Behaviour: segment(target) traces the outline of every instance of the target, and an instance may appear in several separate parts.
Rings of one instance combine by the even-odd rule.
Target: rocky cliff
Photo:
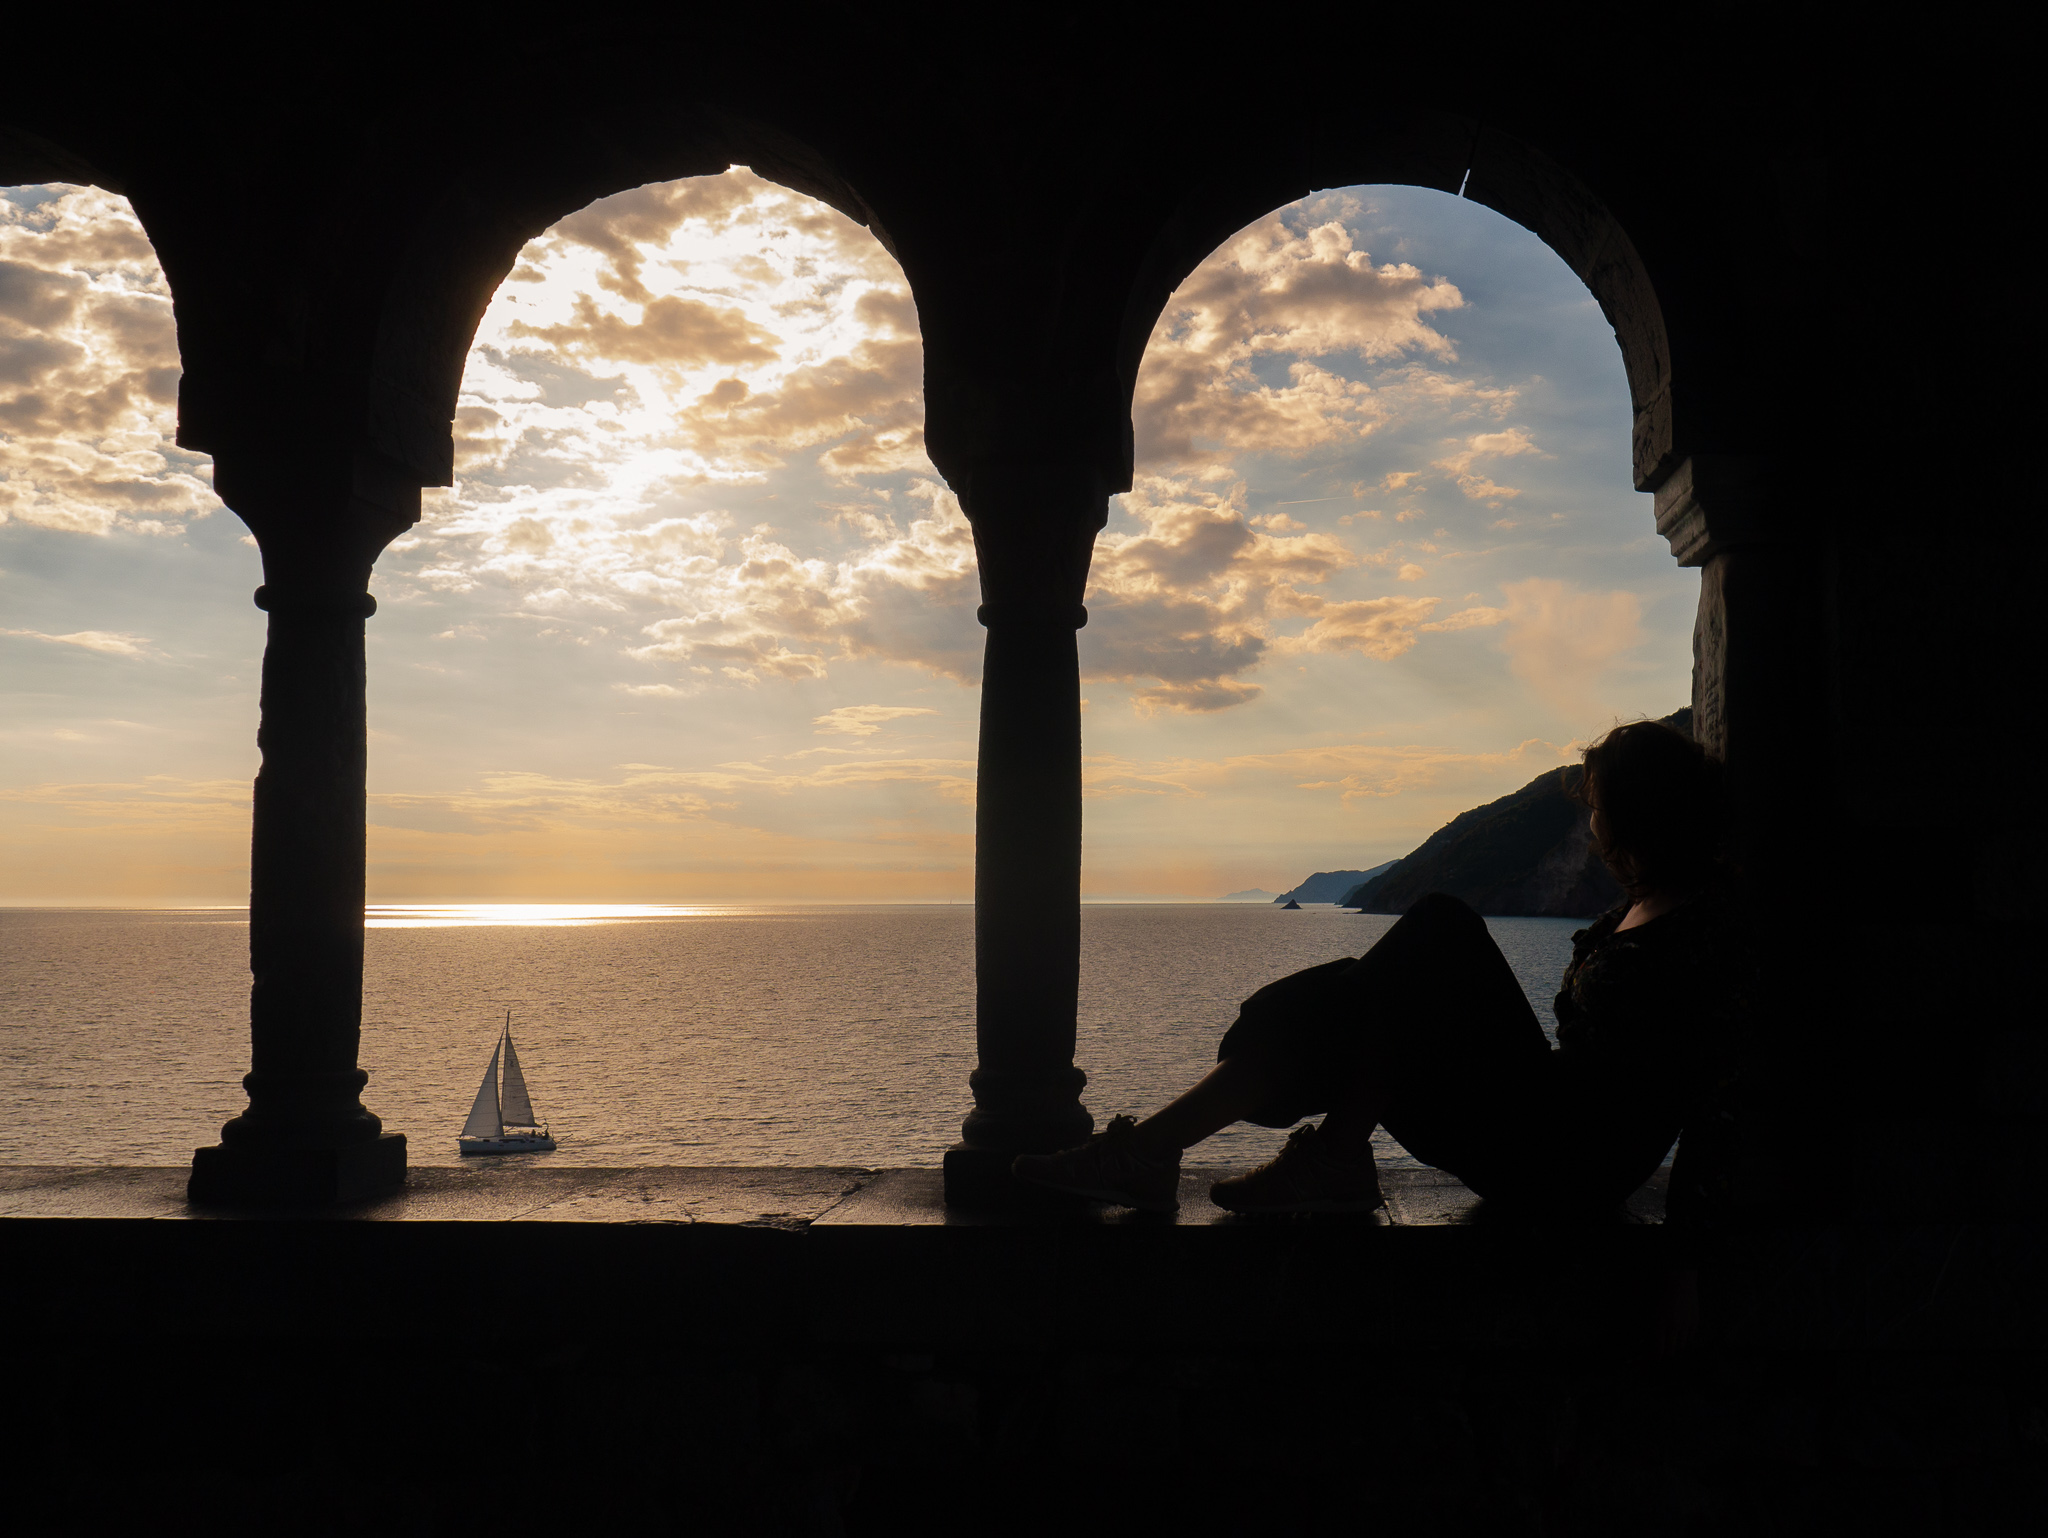
[[[1581,917],[1599,914],[1622,898],[1620,887],[1592,849],[1588,812],[1569,795],[1580,768],[1547,771],[1509,796],[1459,815],[1403,860],[1344,894],[1341,904],[1368,912],[1399,913],[1427,892],[1442,891],[1461,898],[1483,915]],[[1686,708],[1665,719],[1668,724],[1690,731],[1691,712]]]
[[[1291,901],[1314,903],[1340,903],[1347,894],[1373,878],[1392,869],[1397,862],[1390,861],[1365,870],[1317,872],[1292,889],[1272,898],[1272,903],[1281,904]]]

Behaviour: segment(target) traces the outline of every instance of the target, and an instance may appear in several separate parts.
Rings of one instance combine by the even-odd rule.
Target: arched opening
[[[830,207],[744,170],[634,188],[588,205],[529,242],[484,314],[466,363],[456,415],[456,485],[427,495],[423,520],[379,561],[381,622],[372,639],[379,751],[372,884],[380,900],[697,901],[891,896],[960,899],[968,857],[959,820],[920,830],[924,807],[960,804],[977,662],[972,544],[956,504],[922,453],[922,347],[903,271],[869,232]],[[958,869],[902,862],[876,834],[893,820],[921,844],[951,838]],[[496,827],[488,860],[476,862],[454,829]],[[550,844],[530,815],[538,794],[572,842]],[[804,804],[785,849],[770,812]]]
[[[868,229],[818,199],[738,168],[616,192],[559,219],[523,247],[480,318],[456,401],[454,486],[425,495],[422,521],[379,559],[369,650],[371,726],[365,1060],[406,1063],[380,1090],[380,1114],[417,1128],[414,1163],[455,1161],[450,1108],[472,1093],[490,1023],[513,1008],[533,1073],[552,1061],[560,1162],[904,1163],[944,1146],[972,1004],[972,811],[980,631],[973,541],[957,503],[923,453],[923,347],[904,271]]]
[[[1611,326],[1581,278],[1535,233],[1474,202],[1421,186],[1338,188],[1292,202],[1230,234],[1180,282],[1158,317],[1134,380],[1135,474],[1096,547],[1080,656],[1088,696],[1086,895],[1188,902],[1235,896],[1246,905],[1174,912],[1095,905],[1084,920],[1080,1058],[1101,1107],[1151,1104],[1203,1071],[1236,1003],[1272,976],[1366,949],[1392,919],[1319,907],[1278,914],[1273,902],[1315,872],[1368,872],[1407,855],[1457,815],[1521,790],[1615,720],[1664,715],[1688,705],[1697,574],[1678,568],[1630,474],[1634,394]],[[1502,904],[1496,928],[1543,1019],[1578,923],[1565,906]],[[1272,1135],[1242,1127],[1214,1144],[1218,1159],[1264,1156]],[[1147,998],[1129,989],[1134,970],[1154,980]]]
[[[530,241],[478,328],[457,413],[457,480],[376,565],[379,617],[368,629],[371,741],[369,981],[364,1047],[386,1115],[415,1133],[414,1163],[448,1163],[480,1033],[505,1004],[556,1033],[536,1063],[580,1161],[897,1162],[942,1146],[954,1118],[971,1002],[971,822],[978,631],[973,545],[955,502],[922,454],[922,343],[903,272],[869,232],[827,204],[741,170],[614,194]],[[29,750],[14,756],[8,833],[18,901],[143,908],[192,903],[237,910],[249,894],[249,794],[265,617],[248,599],[264,575],[249,533],[212,495],[210,458],[176,446],[179,359],[165,275],[127,200],[87,187],[35,187],[11,193],[6,208],[8,646]],[[88,972],[45,1046],[106,1065],[100,1089],[128,1103],[176,1060],[189,1092],[140,1127],[111,1106],[52,1105],[39,1157],[102,1162],[177,1160],[240,1107],[248,943],[239,911],[152,918],[152,939],[106,947],[47,936]],[[568,948],[628,938],[496,925],[451,956],[395,905],[836,903],[851,898],[941,905],[896,921],[904,943],[865,944],[849,910],[822,955],[784,923],[693,930],[693,950],[587,971],[633,980],[625,998],[555,986]],[[153,1030],[109,1043],[89,997],[143,997]],[[817,1001],[865,998],[871,1033],[831,1031]]]
[[[0,188],[0,611],[0,662],[8,697],[8,749],[0,796],[0,865],[7,870],[7,964],[51,986],[22,988],[10,1013],[25,1091],[14,1103],[16,1160],[113,1164],[175,1161],[239,1107],[246,1064],[247,938],[249,792],[264,619],[247,601],[261,571],[244,529],[212,493],[210,459],[174,443],[181,358],[170,290],[150,239],[127,198],[89,185],[49,183]]]

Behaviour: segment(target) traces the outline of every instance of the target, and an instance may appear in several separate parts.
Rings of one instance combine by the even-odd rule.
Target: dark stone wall
[[[221,1534],[392,1532],[428,1538],[474,1533],[487,1506],[497,1522],[562,1533],[872,1535],[882,1538],[974,1531],[1025,1538],[1061,1531],[1267,1531],[1329,1518],[1376,1533],[1639,1538],[1806,1538],[1815,1532],[1926,1538],[2001,1538],[2033,1533],[2048,1502],[2048,1418],[2040,1357],[1817,1355],[1794,1363],[1746,1356],[1662,1370],[1549,1355],[1245,1353],[1198,1345],[1174,1354],[1077,1347],[1039,1353],[741,1350],[715,1335],[700,1346],[554,1345],[517,1371],[520,1398],[473,1395],[457,1385],[506,1380],[497,1351],[364,1344],[276,1359],[206,1350],[152,1357],[160,1382],[177,1382],[181,1414],[155,1426],[104,1423],[104,1400],[76,1379],[47,1385],[44,1415],[9,1438],[20,1469],[9,1504],[48,1534],[196,1528]],[[352,1385],[308,1399],[300,1371]],[[89,1351],[77,1364],[95,1372],[119,1366]]]
[[[556,1532],[851,1534],[1263,1531],[1333,1517],[1367,1531],[1516,1538],[1854,1534],[1979,1538],[2034,1532],[2048,1495],[2048,1357],[2033,1304],[2041,1245],[2013,1227],[1799,1230],[1710,1269],[1708,1342],[1663,1361],[1646,1353],[1638,1246],[1285,1224],[1243,1233],[878,1230],[842,1236],[712,1224],[16,1222],[3,1300],[24,1328],[11,1359],[6,1421],[10,1511],[37,1531],[459,1535],[489,1524]]]
[[[450,471],[449,417],[475,320],[523,241],[603,193],[745,162],[864,221],[902,261],[920,306],[932,457],[969,506],[1021,702],[989,741],[1037,710],[1044,741],[987,770],[1015,803],[1049,807],[1042,845],[1078,869],[1066,637],[1031,600],[1067,607],[1103,495],[1128,483],[1131,390],[1144,340],[1172,286],[1237,226],[1317,187],[1379,181],[1458,189],[1536,230],[1585,280],[1615,328],[1634,403],[1632,483],[1656,494],[1657,530],[1703,575],[1694,701],[1698,734],[1728,757],[1746,865],[1775,873],[1758,915],[1774,934],[1780,1183],[1795,1188],[1828,1152],[1840,1201],[1912,1211],[1927,1160],[1974,1192],[2039,1184],[2047,1023],[2032,983],[2047,859],[2034,800],[2032,381],[2023,83],[1998,49],[1952,58],[1926,29],[1858,27],[1849,35],[1637,16],[1476,29],[1447,40],[1433,16],[1408,35],[1381,10],[1275,18],[1223,42],[1197,25],[1020,12],[959,30],[859,13],[783,26],[686,14],[616,28],[516,8],[484,18],[426,7],[395,31],[370,18],[330,18],[316,37],[168,8],[81,36],[68,13],[9,19],[16,73],[0,106],[0,181],[88,180],[131,197],[173,284],[182,353],[181,441],[216,455],[222,486],[303,486],[305,493],[230,498],[305,594],[375,551]],[[981,1087],[996,1154],[1072,1122],[1071,1021],[1053,1012],[983,1043],[1000,1062]],[[990,976],[1070,976],[1065,917],[989,953]],[[274,976],[313,976],[346,922],[275,958]],[[1294,72],[1308,83],[1266,111],[1255,90]],[[1942,873],[1899,898],[1902,853]],[[308,1002],[293,1018],[333,1014],[345,1037],[347,1001]]]

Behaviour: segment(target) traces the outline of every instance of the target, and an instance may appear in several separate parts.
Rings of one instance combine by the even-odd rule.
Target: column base
[[[1066,1211],[1090,1205],[1083,1199],[1017,1181],[1009,1168],[1016,1152],[981,1147],[963,1142],[948,1149],[943,1158],[943,1190],[945,1205],[967,1211],[996,1212],[1023,1211]]]
[[[334,1206],[377,1198],[402,1188],[407,1171],[405,1135],[385,1132],[373,1140],[331,1149],[292,1150],[237,1148],[221,1145],[196,1150],[187,1190],[189,1200],[196,1205],[235,1206]]]

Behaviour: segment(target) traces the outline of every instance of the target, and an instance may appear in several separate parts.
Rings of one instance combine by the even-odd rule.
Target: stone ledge
[[[820,1228],[874,1227],[1023,1228],[1074,1227],[1129,1228],[1226,1228],[1271,1231],[1275,1226],[1464,1227],[1486,1225],[1496,1216],[1455,1177],[1432,1168],[1382,1170],[1380,1174],[1387,1206],[1376,1214],[1286,1219],[1241,1216],[1217,1208],[1209,1199],[1209,1188],[1218,1177],[1236,1172],[1234,1166],[1184,1169],[1179,1188],[1179,1210],[1172,1215],[1144,1213],[1121,1207],[1085,1206],[1001,1212],[965,1211],[946,1207],[939,1170],[901,1169],[866,1172],[860,1186],[815,1219]],[[1618,1226],[1654,1226],[1662,1223],[1668,1170],[1659,1170],[1616,1217]]]
[[[255,1209],[195,1207],[187,1201],[184,1167],[0,1167],[0,1218],[37,1218],[223,1222],[374,1223],[568,1222],[590,1224],[706,1224],[800,1229],[855,1190],[868,1172],[849,1168],[584,1168],[546,1165],[539,1156],[515,1156],[473,1166],[412,1168],[403,1191],[368,1202],[329,1209]]]
[[[221,1221],[364,1222],[519,1222],[712,1224],[800,1229],[816,1223],[828,1227],[1271,1227],[1271,1219],[1247,1219],[1223,1212],[1208,1201],[1208,1187],[1226,1168],[1191,1168],[1182,1174],[1180,1211],[1170,1218],[1113,1207],[1046,1207],[993,1215],[946,1209],[938,1169],[682,1167],[582,1168],[547,1164],[542,1156],[515,1156],[483,1165],[412,1168],[403,1191],[370,1202],[330,1209],[224,1209],[192,1206],[186,1199],[184,1167],[0,1166],[0,1218]],[[1368,1218],[1318,1219],[1318,1223],[1394,1227],[1466,1227],[1487,1222],[1485,1205],[1452,1176],[1432,1169],[1390,1169],[1381,1174],[1388,1208]],[[1666,1171],[1661,1170],[1628,1203],[1627,1217],[1638,1226],[1661,1223]]]
[[[1572,1226],[1492,1221],[1470,1192],[1436,1171],[1387,1171],[1387,1210],[1362,1216],[1246,1219],[1218,1211],[1205,1196],[1216,1170],[1185,1173],[1182,1211],[1169,1217],[1075,1203],[980,1215],[946,1210],[940,1170],[676,1168],[580,1169],[534,1161],[412,1170],[404,1192],[353,1208],[308,1212],[207,1211],[185,1202],[182,1169],[0,1170],[0,1226],[23,1261],[0,1284],[17,1316],[199,1339],[232,1334],[291,1340],[314,1318],[342,1335],[393,1338],[440,1329],[458,1299],[474,1329],[680,1342],[713,1325],[725,1336],[836,1347],[1041,1349],[1104,1333],[1162,1345],[1224,1332],[1240,1346],[1307,1339],[1372,1347],[1607,1340],[1632,1320],[1655,1254],[1654,1191],[1635,1222]]]
[[[12,1263],[0,1271],[0,1306],[51,1331],[185,1339],[301,1339],[312,1326],[336,1338],[431,1339],[461,1314],[463,1331],[685,1346],[706,1333],[774,1348],[1041,1350],[1091,1340],[1167,1351],[1198,1340],[1220,1349],[1611,1350],[1636,1340],[1663,1261],[1654,1185],[1637,1195],[1631,1221],[1566,1225],[1491,1212],[1449,1177],[1427,1170],[1387,1170],[1388,1211],[1370,1218],[1236,1219],[1207,1205],[1199,1170],[1173,1219],[1087,1206],[994,1216],[947,1212],[937,1170],[538,1167],[534,1164],[415,1169],[404,1193],[337,1213],[206,1213],[183,1201],[183,1169],[0,1168],[0,1224]],[[2038,1298],[2048,1291],[2048,1239],[2041,1224],[1910,1220],[1858,1225],[1822,1209],[1822,1186],[1790,1223],[1732,1237],[1703,1277],[1709,1338],[1762,1349],[2010,1350],[2048,1347]]]

